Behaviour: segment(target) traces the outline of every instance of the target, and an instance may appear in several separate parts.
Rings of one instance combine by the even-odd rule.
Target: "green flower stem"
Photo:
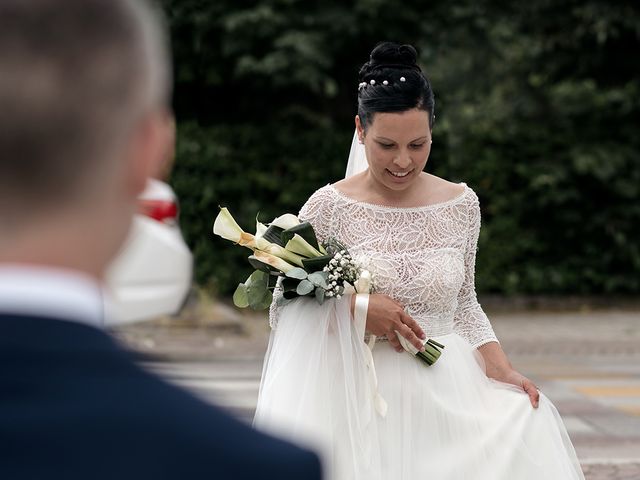
[[[431,367],[438,359],[441,355],[441,349],[445,348],[445,346],[434,340],[430,339],[424,344],[425,350],[424,352],[421,351],[414,355]]]

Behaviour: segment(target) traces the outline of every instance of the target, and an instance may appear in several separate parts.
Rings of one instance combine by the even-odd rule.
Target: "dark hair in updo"
[[[429,81],[417,64],[417,51],[412,45],[402,45],[391,42],[381,42],[371,52],[369,61],[365,63],[359,71],[358,104],[358,115],[365,129],[372,121],[374,114],[380,112],[401,112],[416,108],[429,112],[429,124],[432,129],[435,118],[434,110],[435,104],[434,95]],[[406,81],[399,81],[403,76]],[[385,79],[388,84],[384,84]]]

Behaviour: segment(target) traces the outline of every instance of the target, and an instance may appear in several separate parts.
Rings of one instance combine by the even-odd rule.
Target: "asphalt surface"
[[[497,335],[514,366],[533,380],[558,408],[578,454],[587,480],[640,480],[640,310],[607,310],[562,312],[521,311],[517,312],[488,312]],[[141,354],[141,363],[170,381],[192,391],[207,400],[224,406],[241,419],[250,422],[256,405],[262,364],[269,333],[265,315],[242,315],[223,305],[200,305],[179,319],[165,319],[119,328],[114,333]]]

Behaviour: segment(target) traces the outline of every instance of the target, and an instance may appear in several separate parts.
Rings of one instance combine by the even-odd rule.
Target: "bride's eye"
[[[427,142],[422,142],[424,143],[416,144],[411,144],[410,147],[417,150],[418,149],[422,148],[426,143]]]
[[[389,149],[393,147],[394,145],[395,144],[391,144],[379,142],[378,143],[381,147],[385,149]]]

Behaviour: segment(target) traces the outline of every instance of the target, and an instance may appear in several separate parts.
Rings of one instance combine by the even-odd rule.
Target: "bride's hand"
[[[372,334],[378,336],[384,335],[388,338],[389,342],[398,352],[402,352],[403,348],[400,343],[396,334],[396,330],[405,338],[421,351],[424,350],[423,344],[426,336],[416,321],[405,312],[403,307],[400,303],[388,296],[383,294],[370,294],[366,323],[366,330]]]
[[[482,356],[485,363],[487,376],[496,380],[514,385],[523,389],[527,394],[533,407],[537,408],[539,404],[539,391],[536,385],[529,379],[514,369],[508,359],[502,348],[498,342],[489,342],[479,347],[478,351]]]
[[[536,385],[529,379],[514,369],[511,370],[503,374],[499,380],[514,385],[523,389],[527,394],[533,407],[537,408],[539,404],[539,391]]]

